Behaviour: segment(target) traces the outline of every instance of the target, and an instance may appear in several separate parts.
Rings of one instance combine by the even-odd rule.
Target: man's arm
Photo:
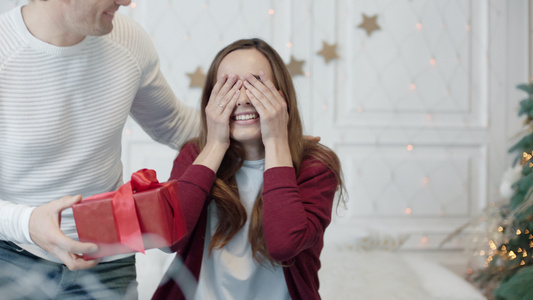
[[[59,259],[71,270],[84,269],[96,266],[100,260],[93,260],[85,261],[80,254],[96,252],[98,250],[97,245],[90,243],[84,243],[70,239],[60,230],[61,212],[65,209],[70,207],[81,200],[81,195],[77,196],[66,196],[58,200],[52,201],[37,207],[31,207],[24,205],[19,205],[6,201],[0,201],[0,219],[1,223],[0,232],[0,239],[24,244],[33,243]]]

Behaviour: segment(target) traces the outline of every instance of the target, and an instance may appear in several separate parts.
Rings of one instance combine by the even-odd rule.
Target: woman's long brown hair
[[[272,69],[274,84],[282,93],[287,102],[287,107],[289,115],[288,134],[289,145],[294,167],[298,176],[303,159],[309,156],[327,165],[335,174],[338,184],[339,191],[338,195],[339,199],[344,200],[343,193],[344,189],[340,163],[338,158],[333,151],[322,145],[304,138],[302,130],[302,125],[298,109],[295,91],[290,74],[279,54],[268,44],[260,39],[254,38],[238,40],[222,49],[215,57],[207,73],[201,100],[201,126],[199,138],[195,140],[200,150],[205,147],[207,134],[207,126],[205,110],[217,78],[218,68],[224,57],[235,50],[244,49],[254,49],[262,53],[268,60]],[[245,155],[243,147],[236,140],[231,140],[231,143],[219,168],[210,195],[217,205],[218,215],[218,222],[216,231],[211,238],[210,249],[224,247],[246,223],[247,215],[243,205],[240,200],[235,175],[242,165]],[[249,238],[254,258],[261,263],[269,262],[273,264],[277,263],[270,256],[266,248],[262,226],[262,197],[260,194],[253,208],[250,224]]]

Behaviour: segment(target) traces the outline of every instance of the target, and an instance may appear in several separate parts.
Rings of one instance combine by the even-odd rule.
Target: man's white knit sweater
[[[116,14],[111,34],[99,37],[86,37],[82,42],[70,47],[57,47],[43,42],[31,35],[25,26],[21,13],[21,8],[17,7],[0,17],[0,240],[7,240],[15,242],[36,255],[60,262],[32,243],[29,233],[29,218],[34,207],[68,195],[80,194],[84,197],[117,189],[122,184],[121,139],[123,127],[129,113],[154,140],[178,148],[186,139],[196,135],[199,123],[198,112],[178,101],[160,72],[158,56],[149,37],[140,26],[124,16]],[[78,239],[70,208],[62,214],[61,228],[68,237]]]

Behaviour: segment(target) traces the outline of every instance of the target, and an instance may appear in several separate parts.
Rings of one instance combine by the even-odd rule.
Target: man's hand
[[[319,142],[320,142],[321,138],[318,136],[304,135],[304,138],[310,141]]]
[[[33,211],[30,218],[29,225],[30,236],[34,243],[49,253],[60,259],[70,270],[74,270],[91,268],[97,265],[100,260],[84,260],[80,254],[85,253],[92,253],[98,250],[97,244],[88,243],[84,243],[70,239],[60,230],[61,216],[61,212],[81,200],[81,195],[75,196],[66,196],[62,198],[40,206],[36,207]]]

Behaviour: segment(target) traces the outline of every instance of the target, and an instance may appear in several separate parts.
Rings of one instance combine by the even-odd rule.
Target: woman
[[[260,38],[235,41],[218,53],[209,69],[202,97],[202,126],[199,138],[185,145],[174,162],[171,179],[177,179],[189,234],[174,248],[199,284],[191,290],[189,285],[183,284],[185,276],[177,258],[155,294],[153,299],[320,299],[317,273],[320,266],[319,256],[322,249],[324,231],[330,222],[335,192],[343,190],[339,160],[332,151],[316,142],[304,138],[294,89],[289,72],[277,52]]]

